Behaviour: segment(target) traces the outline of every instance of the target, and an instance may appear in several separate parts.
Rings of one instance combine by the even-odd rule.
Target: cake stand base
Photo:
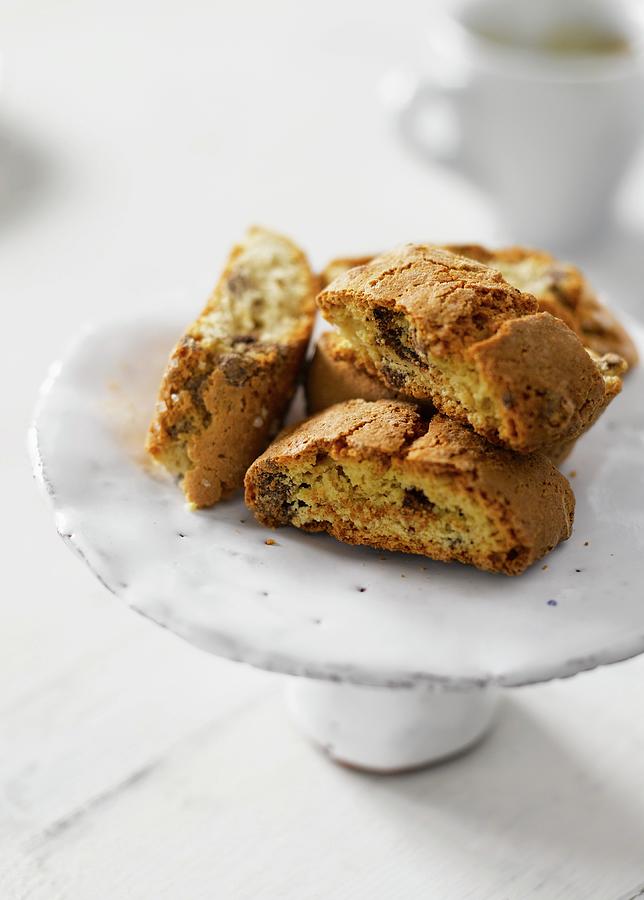
[[[498,689],[490,686],[463,690],[434,688],[392,689],[367,687],[293,677],[287,684],[287,703],[293,719],[304,734],[322,747],[333,761],[366,771],[392,773],[423,767],[448,758],[472,746],[481,739],[491,726],[499,695]]]

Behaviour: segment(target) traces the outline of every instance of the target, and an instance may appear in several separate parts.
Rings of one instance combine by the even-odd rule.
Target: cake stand
[[[298,725],[336,760],[370,770],[395,771],[438,761],[474,744],[489,728],[500,689],[567,676],[642,653],[644,643],[644,370],[638,368],[627,378],[624,390],[564,465],[578,497],[573,537],[520,577],[486,574],[466,566],[344,545],[324,534],[307,534],[290,527],[271,532],[257,524],[239,496],[206,511],[190,512],[177,485],[147,461],[142,446],[162,371],[181,324],[141,318],[88,329],[49,373],[29,436],[34,469],[53,506],[57,531],[107,588],[140,613],[208,652],[289,676],[288,702]],[[644,358],[644,332],[631,324]]]

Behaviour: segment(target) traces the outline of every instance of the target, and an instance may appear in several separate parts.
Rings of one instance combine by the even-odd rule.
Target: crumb
[[[576,573],[580,573],[582,570],[578,568],[576,569],[575,570]]]
[[[584,544],[584,546],[589,546],[589,541],[585,541]]]
[[[400,577],[402,578],[406,578],[406,575],[402,573],[401,573]]]
[[[543,572],[544,571],[548,569],[548,564],[544,564],[542,567]]]
[[[364,592],[366,591],[366,587],[358,587],[357,591],[358,590],[360,592]]]
[[[185,533],[179,532],[177,533],[180,538],[184,538],[186,536]]]
[[[272,538],[266,538],[264,542],[266,545],[271,546],[275,545],[278,543]]]
[[[568,472],[570,478],[575,478],[577,474],[577,472],[574,468],[573,470],[570,470],[569,473]]]
[[[386,561],[387,557],[383,556],[378,556],[379,560],[384,561]]]

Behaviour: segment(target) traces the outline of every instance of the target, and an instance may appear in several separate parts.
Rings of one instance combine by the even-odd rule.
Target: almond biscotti
[[[461,256],[474,259],[501,272],[507,282],[520,290],[533,294],[541,311],[549,312],[564,321],[578,336],[583,344],[600,355],[614,353],[622,357],[630,369],[638,364],[638,354],[633,340],[612,312],[600,302],[592,288],[579,269],[572,264],[561,261],[544,251],[515,246],[491,250],[480,245],[446,245],[442,248]],[[370,262],[373,256],[336,258],[328,263],[320,275],[321,288],[325,287],[349,269]]]
[[[426,417],[435,412],[430,404],[420,404],[411,398],[391,390],[374,375],[369,373],[361,364],[353,348],[335,330],[321,334],[308,369],[305,385],[308,415],[320,412],[337,403],[352,399],[376,400],[381,399],[395,399],[417,403]],[[577,439],[569,439],[544,447],[543,451],[555,465],[559,465],[571,454]],[[600,359],[599,365],[608,366],[609,356]]]
[[[305,386],[308,414],[317,413],[336,403],[357,398],[370,401],[381,399],[410,399],[391,389],[375,375],[362,366],[353,347],[334,330],[322,334],[317,342],[313,356],[308,367]]]
[[[148,434],[147,449],[154,458],[179,479],[187,500],[194,507],[208,507],[241,486],[246,469],[278,431],[291,398],[309,339],[315,314],[316,281],[303,252],[288,239],[256,226],[248,231],[243,241],[232,250],[223,272],[202,314],[189,328],[173,350],[161,384],[155,416]]]
[[[461,424],[437,414],[428,423],[413,404],[383,400],[372,402],[354,400],[339,404],[283,433],[248,470],[245,481],[247,503],[259,521],[270,528],[290,524],[308,531],[326,531],[344,542],[424,555],[438,560],[466,562],[488,571],[517,575],[571,534],[575,499],[567,481],[541,453],[524,457],[493,446]]]
[[[366,366],[391,389],[432,404],[440,411],[471,426],[490,441],[524,453],[575,438],[588,428],[621,387],[620,377],[612,371],[607,375],[564,322],[545,312],[539,312],[535,297],[510,285],[499,272],[478,262],[426,245],[407,245],[345,272],[318,295],[317,302],[326,318],[335,324]]]

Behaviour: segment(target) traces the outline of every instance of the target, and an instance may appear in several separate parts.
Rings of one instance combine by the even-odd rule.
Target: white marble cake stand
[[[644,370],[631,373],[623,392],[564,466],[576,472],[577,516],[572,538],[518,579],[486,574],[458,564],[446,565],[422,558],[346,546],[325,535],[309,535],[287,527],[272,533],[257,524],[239,497],[207,511],[189,512],[175,483],[147,465],[141,446],[167,353],[180,329],[177,324],[148,319],[123,322],[87,331],[53,370],[43,388],[30,442],[35,470],[53,505],[57,530],[104,584],[142,614],[211,653],[301,678],[290,679],[289,701],[298,724],[335,759],[364,768],[387,771],[413,767],[446,757],[476,742],[491,723],[498,688],[564,677],[644,651]],[[633,325],[644,357],[643,331]]]

